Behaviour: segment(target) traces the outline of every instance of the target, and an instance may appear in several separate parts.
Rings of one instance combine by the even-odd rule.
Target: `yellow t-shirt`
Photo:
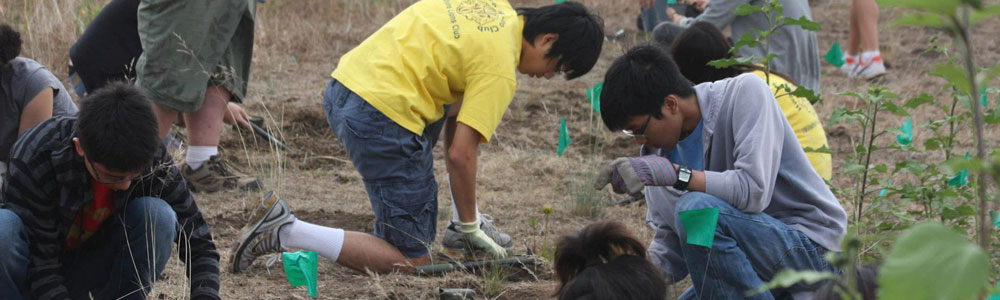
[[[814,149],[829,148],[825,132],[814,109],[809,100],[789,95],[785,90],[779,90],[775,87],[786,84],[794,91],[797,87],[779,76],[772,74],[770,81],[771,90],[784,114],[794,131],[801,146],[806,149]],[[832,154],[812,151],[806,151],[807,157],[814,168],[824,180],[832,180]],[[753,73],[766,80],[765,72],[756,69]]]
[[[331,76],[401,126],[418,135],[422,135],[424,127],[442,118],[444,114],[443,106],[463,99],[457,120],[477,130],[483,137],[483,143],[490,140],[516,90],[516,70],[520,57],[523,22],[506,0],[422,0],[405,9],[359,45],[344,55]]]

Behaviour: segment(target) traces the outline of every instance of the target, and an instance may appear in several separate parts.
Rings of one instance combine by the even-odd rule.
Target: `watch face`
[[[680,172],[678,180],[681,181],[686,182],[690,181],[691,173],[689,172]]]

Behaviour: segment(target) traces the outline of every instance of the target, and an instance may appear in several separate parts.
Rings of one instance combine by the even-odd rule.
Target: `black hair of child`
[[[76,135],[88,160],[101,164],[113,171],[128,172],[140,170],[150,164],[156,152],[162,146],[159,139],[157,118],[153,112],[150,102],[139,89],[132,85],[120,82],[114,82],[96,91],[81,101],[76,124]]]
[[[533,45],[535,39],[539,34],[554,33],[559,35],[546,56],[550,58],[557,58],[559,67],[567,70],[566,79],[574,79],[583,75],[590,71],[596,63],[600,55],[604,39],[603,19],[592,13],[583,5],[577,2],[566,2],[534,8],[518,8],[516,12],[524,17],[523,38]]]
[[[649,44],[643,44],[630,49],[626,54],[616,59],[606,73],[600,102],[601,117],[607,128],[611,130],[618,130],[623,128],[629,117],[648,114],[658,119],[662,119],[661,106],[668,95],[676,95],[680,97],[687,97],[695,93],[690,81],[681,74],[672,58],[662,48]]]
[[[615,221],[602,221],[587,226],[577,234],[562,236],[556,246],[554,265],[556,276],[559,281],[559,286],[554,295],[560,299],[606,299],[610,300],[639,299],[660,300],[665,299],[667,286],[659,269],[646,259],[646,250],[644,245],[626,230],[625,226]]]

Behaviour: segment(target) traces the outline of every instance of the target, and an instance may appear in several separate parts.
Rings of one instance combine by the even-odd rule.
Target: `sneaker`
[[[292,223],[296,220],[288,204],[276,195],[273,191],[269,191],[264,197],[261,204],[255,210],[250,222],[242,229],[237,243],[231,252],[231,273],[240,273],[245,272],[257,257],[274,253],[278,253],[284,250],[280,243],[279,231],[282,226]]]
[[[883,62],[879,60],[880,61],[874,61],[866,65],[858,65],[854,72],[855,76],[854,77],[862,78],[868,80],[870,80],[885,74],[886,70],[885,66]]]
[[[460,229],[460,225],[455,221],[451,221],[447,227],[444,236],[442,244],[444,248],[450,252],[449,254],[463,254],[466,247],[464,237]],[[492,223],[492,216],[483,214],[480,227],[487,236],[494,240],[497,244],[506,249],[510,249],[513,245],[513,240],[509,235],[503,232]]]
[[[261,184],[258,178],[243,174],[228,167],[217,155],[212,157],[196,170],[191,168],[188,164],[184,164],[181,171],[182,175],[189,183],[189,187],[192,191],[213,192],[237,188],[246,191],[255,191],[261,189]]]

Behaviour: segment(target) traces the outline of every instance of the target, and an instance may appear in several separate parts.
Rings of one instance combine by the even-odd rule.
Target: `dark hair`
[[[621,129],[629,116],[649,114],[658,119],[663,117],[660,109],[665,98],[672,94],[681,97],[686,97],[694,94],[694,90],[690,82],[679,71],[675,63],[664,50],[649,44],[644,44],[632,48],[624,55],[616,59],[607,72],[605,76],[600,105],[602,119],[608,129],[613,130]]]
[[[666,299],[666,283],[660,271],[646,259],[646,247],[625,229],[624,225],[615,221],[603,221],[586,226],[578,234],[562,236],[556,246],[554,266],[559,285],[554,295],[561,299]]]
[[[19,33],[6,23],[0,25],[0,66],[7,63],[20,55],[22,45],[22,41]]]
[[[672,58],[676,61],[681,73],[695,84],[715,81],[736,76],[744,73],[764,69],[759,65],[743,64],[722,68],[716,68],[707,64],[715,60],[738,57],[730,51],[732,44],[715,25],[707,22],[696,22],[683,31],[671,44],[660,44],[670,48]],[[780,77],[793,84],[796,83],[788,76],[771,70],[772,74]],[[659,39],[655,40],[660,43]]]
[[[685,29],[685,28],[679,25],[675,24],[671,22],[663,22],[658,25],[656,25],[652,32],[653,36],[653,40],[660,46],[669,51],[670,46]]]
[[[134,171],[139,170],[151,163],[155,152],[160,147],[157,118],[154,114],[149,100],[133,85],[120,82],[113,82],[91,94],[81,101],[76,124],[77,138],[89,161],[100,163],[113,171]]]
[[[559,67],[569,69],[565,79],[572,79],[582,76],[591,70],[598,60],[604,40],[603,20],[598,16],[589,12],[584,5],[576,2],[564,2],[562,3],[534,8],[517,8],[518,14],[524,16],[523,38],[533,45],[535,39],[539,34],[554,33],[560,35],[545,57],[557,58]]]
[[[871,264],[858,267],[855,273],[855,286],[859,294],[863,300],[875,300],[877,295],[878,284],[877,280],[879,272],[879,264]],[[842,274],[839,280],[826,280],[814,294],[814,300],[839,300],[844,299],[841,295],[840,291],[847,291],[847,286],[843,283],[848,279]]]

